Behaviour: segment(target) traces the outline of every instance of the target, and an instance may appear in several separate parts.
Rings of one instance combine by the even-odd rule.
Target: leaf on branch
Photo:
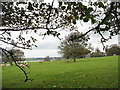
[[[98,2],[98,4],[99,6],[97,7],[102,8],[100,7],[104,8],[104,4],[102,2]]]
[[[31,3],[29,1],[28,8],[27,9],[31,11],[35,9],[33,8]]]
[[[32,41],[28,40],[27,43],[30,43]]]
[[[84,22],[88,22],[89,21],[89,17],[88,19],[87,17],[83,19]]]
[[[34,46],[37,47],[37,45]]]
[[[37,30],[34,30],[35,33],[37,33]]]
[[[64,6],[62,6],[61,9],[63,10],[67,7]]]
[[[94,10],[92,9],[94,8],[90,7],[88,8],[88,12],[90,12]]]
[[[73,24],[76,24],[76,19],[73,19]]]
[[[62,6],[62,2],[59,2],[59,7]]]
[[[7,40],[10,41],[12,39],[8,37]]]

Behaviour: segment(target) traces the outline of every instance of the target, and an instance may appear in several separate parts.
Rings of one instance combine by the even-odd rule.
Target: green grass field
[[[90,58],[81,59],[77,59],[77,62],[74,63],[74,62],[65,63],[64,60],[58,61],[54,61],[41,63],[33,62],[32,62],[28,64],[32,67],[29,69],[26,68],[26,69],[29,73],[30,70],[29,77],[34,80],[32,81],[24,82],[25,77],[24,76],[23,74],[16,66],[4,67],[2,71],[3,73],[3,78],[2,82],[3,84],[3,88],[89,88],[117,88],[118,86],[118,56],[112,56],[108,57]]]

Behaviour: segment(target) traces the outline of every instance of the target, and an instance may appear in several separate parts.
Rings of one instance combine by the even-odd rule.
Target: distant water
[[[41,60],[27,60],[23,62],[34,62],[45,61],[43,60],[39,59]]]

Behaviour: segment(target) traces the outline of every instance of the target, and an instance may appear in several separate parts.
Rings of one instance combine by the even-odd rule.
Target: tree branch
[[[91,29],[82,35],[78,37],[80,38],[86,35],[90,32],[94,30],[97,30],[97,34],[98,32],[102,38],[101,37],[101,42],[103,45],[103,50],[105,48],[104,44],[104,40],[105,41],[109,39],[105,39],[103,35],[101,33],[100,29],[100,25],[104,23],[107,18],[108,18],[111,13],[113,9],[114,2],[112,2],[110,8],[109,12],[108,13],[104,18],[95,28]]]
[[[24,74],[26,78],[24,81],[25,82],[29,81],[27,80],[32,80],[28,78],[28,75],[24,69],[18,65],[14,57],[13,58],[13,53],[5,49],[0,47],[0,48],[2,51],[3,52],[6,54],[8,53],[11,57],[15,64]]]
[[[22,31],[29,30],[42,29],[49,29],[47,28],[43,27],[26,27],[28,28],[17,29],[13,28],[15,29],[7,29],[9,28],[0,29],[0,31]],[[58,27],[55,28],[48,28],[50,29],[58,29]]]
[[[13,43],[10,43],[6,41],[0,39],[0,41],[4,42],[4,43],[12,45],[19,48],[26,49],[31,49],[31,48],[19,46]]]
[[[108,18],[111,13],[113,9],[114,2],[111,2],[110,9],[108,12],[108,13],[105,17],[96,27],[96,29],[100,30],[97,28],[100,28],[100,25],[104,23],[107,18]]]

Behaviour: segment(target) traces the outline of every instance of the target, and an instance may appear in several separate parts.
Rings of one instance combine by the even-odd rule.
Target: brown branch
[[[10,43],[6,41],[0,39],[0,41],[4,42],[4,43],[12,45],[19,48],[26,49],[31,49],[31,48],[19,46],[13,43]]]
[[[104,23],[105,21],[109,16],[112,12],[112,10],[115,8],[113,7],[115,3],[113,2],[111,2],[110,9],[108,12],[108,13],[105,17],[95,28],[97,30],[97,34],[98,32],[99,34],[102,38],[101,37],[101,42],[103,46],[103,51],[105,48],[104,42],[105,42],[109,39],[105,39],[105,38],[101,33],[100,29],[100,25]]]
[[[48,29],[44,27],[30,27],[32,28],[26,27],[28,28],[17,29],[13,28],[13,29],[6,28],[2,29],[0,29],[0,31],[22,31],[29,30],[42,29]],[[54,28],[49,28],[49,29],[53,29],[58,29],[58,27]]]
[[[100,28],[100,25],[104,23],[107,18],[108,18],[111,13],[113,9],[114,2],[111,2],[110,11],[109,9],[108,13],[101,22],[97,25],[96,29],[100,30],[97,28]]]
[[[101,24],[103,24],[107,18],[108,18],[111,13],[113,8],[114,2],[112,2],[110,8],[109,12],[108,13],[100,23],[94,28],[89,30],[79,37],[80,38],[86,35],[90,32],[94,30],[98,30],[97,31],[102,37],[103,38],[105,39],[101,33],[100,34],[100,29],[99,29]]]
[[[8,53],[10,55],[15,64],[24,74],[26,78],[24,81],[25,82],[29,81],[27,80],[32,80],[28,78],[28,75],[24,69],[18,65],[14,57],[13,58],[13,53],[5,49],[0,47],[0,48],[2,51],[2,53],[3,51],[6,55]],[[6,52],[7,52],[7,53],[6,53]]]
[[[1,35],[5,34],[6,33],[6,29],[4,32],[0,34]]]
[[[110,8],[109,12],[108,13],[105,17],[95,28],[91,29],[85,33],[81,36],[79,37],[82,37],[86,35],[90,32],[94,30],[97,30],[97,34],[98,32],[99,34],[102,38],[101,37],[101,42],[103,46],[103,49],[105,49],[105,47],[104,42],[108,40],[109,39],[105,39],[103,35],[101,33],[100,29],[100,25],[104,23],[107,18],[108,18],[111,13],[113,9],[114,2],[112,2]]]

